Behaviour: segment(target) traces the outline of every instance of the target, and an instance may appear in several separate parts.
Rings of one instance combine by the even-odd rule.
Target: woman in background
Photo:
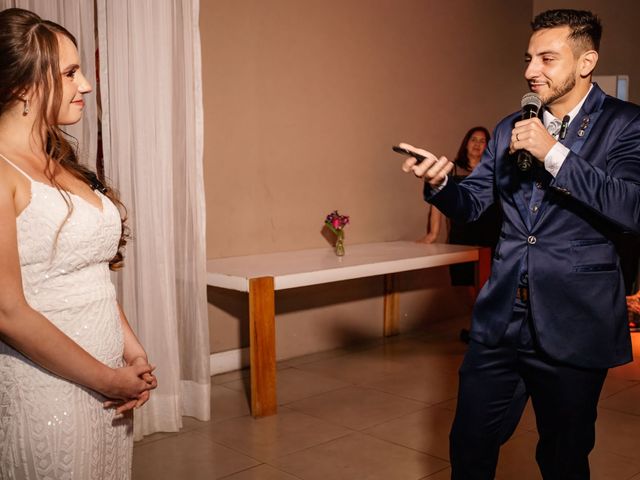
[[[132,428],[130,410],[145,403],[157,383],[146,355],[118,305],[108,270],[120,267],[125,240],[117,195],[79,163],[74,149],[59,126],[79,122],[83,108],[83,96],[92,90],[81,70],[75,39],[66,29],[23,9],[8,9],[0,12],[0,403],[0,479],[129,479],[131,474]]]
[[[502,221],[502,217],[498,205],[494,204],[484,212],[482,216],[474,222],[466,223],[450,222],[449,243],[454,244],[489,247],[494,250],[498,240]],[[490,138],[489,131],[484,127],[478,126],[472,128],[465,134],[455,159],[454,166],[453,180],[459,182],[472,172],[479,163]],[[473,300],[477,294],[475,290],[475,272],[473,263],[450,265],[451,283],[455,286],[469,286],[471,294]]]
[[[449,243],[456,244],[489,247],[494,251],[498,241],[502,220],[498,204],[494,204],[484,212],[481,217],[474,222],[464,223],[450,222]],[[490,133],[485,127],[477,126],[466,132],[454,161],[453,181],[460,182],[471,173],[479,163],[490,138]],[[466,263],[462,264],[454,264],[449,267],[452,286],[467,286],[469,301],[473,302],[477,295],[475,277],[475,268],[473,263]],[[468,342],[469,329],[462,329],[460,333],[461,341]]]

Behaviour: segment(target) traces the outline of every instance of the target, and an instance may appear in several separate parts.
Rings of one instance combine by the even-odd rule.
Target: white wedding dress
[[[2,157],[31,181],[31,201],[16,219],[19,254],[24,292],[30,306],[41,313],[67,335],[100,361],[112,367],[123,365],[123,337],[115,295],[107,263],[116,254],[121,228],[119,212],[105,196],[96,191],[102,202],[101,210],[72,193],[73,212],[62,228],[68,209],[63,197],[55,188],[32,179],[3,156]],[[117,418],[113,409],[103,409],[104,398],[100,394],[58,377],[39,367],[6,344],[0,341],[0,480],[84,480],[129,479],[131,474],[132,440],[132,418]]]

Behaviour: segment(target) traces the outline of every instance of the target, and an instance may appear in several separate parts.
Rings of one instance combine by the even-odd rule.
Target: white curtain
[[[182,414],[204,420],[210,420],[209,342],[206,291],[205,217],[203,169],[203,127],[200,42],[198,25],[199,0],[95,0],[81,0],[0,0],[2,8],[16,6],[32,10],[43,17],[60,23],[77,36],[84,71],[95,86],[95,17],[97,24],[100,67],[100,93],[105,174],[117,188],[127,209],[132,238],[126,248],[124,269],[114,277],[122,306],[156,369],[159,385],[148,403],[134,414],[136,438],[158,431],[177,431],[182,425]],[[85,118],[75,134],[87,152],[83,156],[91,166],[95,166],[97,135],[96,95],[88,95]]]
[[[82,70],[91,85],[96,85],[94,5],[92,1],[74,0],[0,0],[0,9],[18,7],[33,11],[44,19],[53,21],[63,26],[76,37],[78,43]],[[85,96],[85,108],[83,118],[78,124],[65,127],[66,131],[78,140],[79,146],[79,155],[81,162],[95,170],[98,132],[97,113],[97,92]]]
[[[202,420],[210,419],[209,343],[206,292],[205,213],[202,148],[203,140],[200,43],[198,24],[199,0],[96,0],[97,9],[105,173],[117,186],[128,209],[133,238],[126,251],[125,268],[118,277],[120,298],[131,322],[157,369],[159,385],[146,407],[135,416],[136,438],[158,431],[176,431],[182,426],[181,415],[193,416]]]

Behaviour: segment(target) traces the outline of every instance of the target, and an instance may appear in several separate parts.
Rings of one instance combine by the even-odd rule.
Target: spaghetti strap
[[[0,153],[0,157],[3,159],[14,168],[32,182],[33,182],[33,179],[26,173],[20,168],[6,157]]]

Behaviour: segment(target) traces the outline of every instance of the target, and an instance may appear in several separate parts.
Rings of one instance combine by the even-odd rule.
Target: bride
[[[95,174],[79,164],[75,150],[58,126],[79,122],[83,109],[83,97],[92,90],[82,72],[75,39],[65,28],[25,10],[12,8],[0,12],[0,437],[0,479],[122,479],[131,478],[132,409],[144,404],[157,383],[145,352],[133,332],[117,302],[108,270],[121,267],[125,233],[119,202],[115,192],[98,179]]]

